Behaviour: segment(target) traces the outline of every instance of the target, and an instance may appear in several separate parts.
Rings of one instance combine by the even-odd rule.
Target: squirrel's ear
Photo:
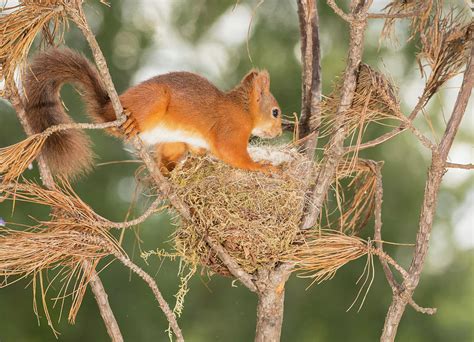
[[[259,71],[254,81],[255,82],[254,84],[255,86],[259,91],[262,95],[269,92],[270,83],[270,79],[269,74],[266,70],[262,71]]]
[[[267,71],[259,71],[253,70],[244,77],[243,82],[249,84],[252,91],[256,97],[258,102],[263,96],[269,92],[270,80],[269,75]]]
[[[241,82],[241,84],[249,84],[249,85],[253,84],[253,83],[256,78],[258,74],[258,71],[254,70],[251,70],[245,75]]]
[[[251,70],[242,80],[241,84],[250,89],[256,96],[257,101],[260,101],[261,97],[269,92],[270,78],[268,72],[264,70],[264,71]]]

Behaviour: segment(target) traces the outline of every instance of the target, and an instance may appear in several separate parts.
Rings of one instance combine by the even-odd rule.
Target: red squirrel
[[[251,70],[234,89],[228,92],[221,91],[206,79],[196,74],[188,72],[174,72],[154,77],[128,89],[119,98],[128,117],[122,128],[122,137],[127,138],[138,134],[145,144],[155,147],[160,156],[162,167],[170,171],[187,152],[204,153],[208,151],[217,158],[237,168],[267,172],[275,171],[275,167],[267,163],[253,161],[246,150],[251,135],[267,138],[275,137],[281,134],[281,111],[276,100],[270,92],[270,80],[268,72]],[[88,115],[96,122],[106,122],[115,120],[115,115],[105,87],[95,67],[82,55],[69,49],[50,49],[35,56],[27,69],[25,80],[26,116],[34,132],[38,133],[53,125],[73,122],[63,109],[59,92],[64,83],[78,84],[82,91]],[[69,130],[56,133],[47,140],[42,152],[54,174],[69,178],[79,175],[91,168],[93,158],[88,137],[81,130]],[[112,134],[117,135],[117,130],[112,130]]]

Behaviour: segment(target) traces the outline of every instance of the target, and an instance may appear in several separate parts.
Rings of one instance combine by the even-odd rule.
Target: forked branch
[[[404,281],[402,291],[398,294],[394,294],[393,299],[387,314],[383,332],[381,337],[381,341],[386,342],[394,341],[400,321],[406,306],[414,291],[418,285],[428,249],[428,244],[430,237],[435,214],[438,195],[441,184],[442,178],[445,172],[447,157],[467,107],[474,83],[474,45],[471,49],[464,75],[463,82],[454,107],[443,136],[439,145],[438,150],[432,153],[432,162],[429,171],[426,183],[424,196],[419,223],[419,229],[416,240],[415,248],[411,264],[408,272],[409,276],[408,280]]]
[[[123,342],[123,338],[119,327],[109,303],[107,294],[100,278],[95,270],[93,270],[90,282],[90,285],[99,308],[99,311],[106,327],[108,334],[113,342]],[[27,121],[22,100],[15,87],[10,87],[8,90],[10,102],[14,108],[21,123],[27,135],[31,135],[32,131]],[[42,157],[38,156],[38,165],[42,181],[45,187],[52,189],[56,187],[55,183],[48,166]],[[84,265],[85,270],[89,269],[88,265]]]

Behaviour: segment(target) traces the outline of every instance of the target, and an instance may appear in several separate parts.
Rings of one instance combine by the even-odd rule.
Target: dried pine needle
[[[5,89],[9,88],[9,85],[14,83],[15,72],[18,68],[22,74],[29,51],[36,36],[41,33],[44,40],[51,44],[56,40],[61,42],[64,30],[67,26],[66,6],[71,6],[71,2],[63,0],[23,0],[16,6],[8,7],[8,1],[3,7],[2,13],[0,13],[0,32],[2,32],[2,37],[0,45],[0,58],[1,68],[0,79],[4,80],[6,84]],[[0,90],[0,95],[4,96],[4,90]]]
[[[360,145],[363,136],[370,123],[383,124],[390,119],[397,119],[401,114],[398,96],[398,89],[384,75],[365,64],[361,64],[358,71],[356,90],[355,91],[351,106],[345,114],[345,119],[343,126],[352,143],[356,146]],[[322,103],[322,122],[320,130],[322,136],[326,136],[332,133],[335,128],[334,124],[340,101],[340,92],[341,84],[337,83],[333,92],[330,96],[324,99]],[[313,129],[317,129],[318,122],[311,122]]]
[[[13,180],[16,180],[26,169],[29,165],[39,154],[47,138],[47,136],[43,134],[36,134],[30,136],[22,141],[10,146],[0,148],[0,175],[2,175],[2,181],[4,184]]]

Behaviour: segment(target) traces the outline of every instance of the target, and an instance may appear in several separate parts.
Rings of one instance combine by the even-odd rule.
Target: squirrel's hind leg
[[[163,143],[156,146],[155,159],[159,164],[160,169],[163,174],[169,174],[185,156],[189,149],[186,143],[177,142],[175,143]]]

